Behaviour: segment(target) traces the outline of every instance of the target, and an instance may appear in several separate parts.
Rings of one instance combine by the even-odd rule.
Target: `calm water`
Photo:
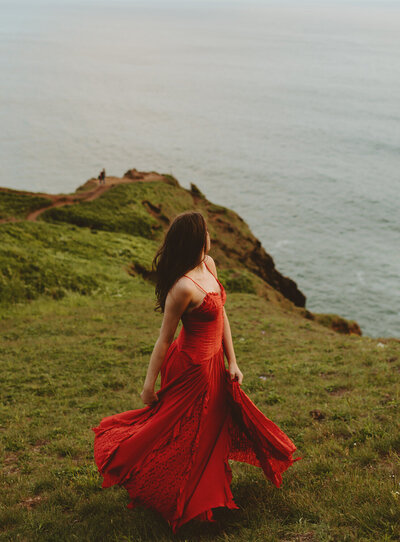
[[[164,1],[104,1],[0,2],[0,141],[0,185],[37,191],[70,192],[105,166],[108,174],[122,175],[130,167],[174,174],[185,188],[194,181],[211,201],[233,208],[244,218],[283,274],[293,278],[307,297],[307,308],[316,312],[332,312],[357,320],[366,336],[400,336],[400,225],[399,216],[400,122],[400,2],[296,2]]]

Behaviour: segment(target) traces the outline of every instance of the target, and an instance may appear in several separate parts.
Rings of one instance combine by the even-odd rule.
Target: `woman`
[[[238,509],[231,492],[232,473],[228,460],[242,461],[262,468],[265,475],[277,487],[281,486],[283,472],[295,461],[292,457],[296,447],[286,434],[257,408],[240,387],[243,377],[236,360],[229,322],[225,309],[226,291],[218,279],[214,260],[209,256],[210,238],[204,216],[198,212],[185,212],[178,215],[171,224],[153,261],[157,276],[156,292],[157,300],[156,308],[163,312],[162,325],[150,359],[141,397],[146,407],[105,417],[95,429],[94,456],[105,488],[116,484],[126,487],[130,497],[129,508],[141,505],[158,511],[169,523],[174,533],[191,519],[214,521],[211,509],[219,507]],[[156,393],[154,389],[159,371],[161,375],[160,388]],[[180,319],[183,325],[176,340],[174,336]],[[228,363],[228,371],[225,366],[224,353]]]

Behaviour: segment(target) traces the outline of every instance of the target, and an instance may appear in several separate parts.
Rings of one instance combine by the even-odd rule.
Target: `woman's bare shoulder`
[[[188,300],[186,299],[191,298],[194,290],[194,286],[191,280],[186,277],[182,276],[176,280],[176,281],[170,289],[167,295],[176,300],[183,301]]]

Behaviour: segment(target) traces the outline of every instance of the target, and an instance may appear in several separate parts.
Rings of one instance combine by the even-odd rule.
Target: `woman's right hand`
[[[158,401],[158,397],[154,390],[143,388],[143,389],[140,395],[142,402],[146,405],[150,406]]]

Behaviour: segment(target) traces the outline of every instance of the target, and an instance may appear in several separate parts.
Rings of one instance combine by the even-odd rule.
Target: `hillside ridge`
[[[102,230],[138,235],[147,239],[160,242],[167,227],[175,215],[187,209],[196,209],[203,213],[210,227],[212,256],[221,270],[230,270],[229,280],[232,287],[238,291],[254,292],[287,310],[297,312],[305,318],[316,321],[341,333],[362,335],[359,324],[334,314],[317,314],[306,310],[306,296],[298,287],[295,281],[276,270],[273,258],[266,251],[242,218],[232,210],[210,202],[194,183],[190,183],[190,189],[183,188],[174,176],[155,172],[142,172],[134,168],[127,171],[123,177],[107,176],[103,185],[94,176],[70,194],[48,194],[0,188],[0,222],[4,225],[9,222],[31,222],[42,221],[55,224],[72,224],[76,226],[90,228],[93,232]],[[147,280],[155,280],[150,267],[134,261],[127,271],[132,275],[140,274]]]

